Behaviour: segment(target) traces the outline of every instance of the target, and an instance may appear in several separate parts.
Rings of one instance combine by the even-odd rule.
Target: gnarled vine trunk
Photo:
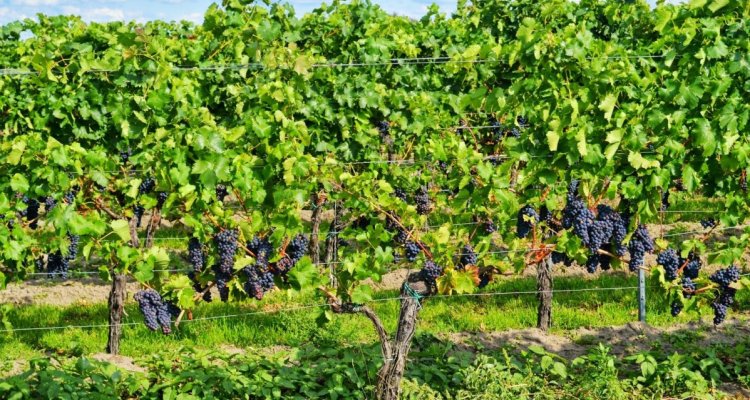
[[[547,256],[543,261],[537,264],[537,297],[539,301],[538,312],[537,327],[545,331],[551,327],[552,321],[552,292],[553,288],[552,271],[553,264],[551,256]]]
[[[312,261],[316,265],[320,263],[320,249],[319,232],[323,209],[322,205],[324,203],[318,193],[313,193],[311,197],[312,207],[313,207],[311,219],[311,224],[312,226],[310,238],[310,257]]]
[[[406,366],[407,359],[411,344],[416,328],[418,314],[421,307],[421,299],[429,294],[429,289],[416,271],[408,276],[401,289],[401,309],[395,337],[391,340],[378,316],[369,307],[351,304],[331,303],[333,311],[339,313],[362,313],[370,319],[374,326],[381,344],[381,350],[384,362],[378,374],[378,380],[376,388],[376,399],[381,400],[398,400],[400,393],[401,383]]]
[[[112,284],[108,302],[110,312],[109,317],[109,329],[108,340],[106,350],[109,354],[117,355],[119,352],[119,347],[122,330],[121,324],[126,295],[126,276],[122,274],[114,274],[114,270],[112,270],[113,276]]]

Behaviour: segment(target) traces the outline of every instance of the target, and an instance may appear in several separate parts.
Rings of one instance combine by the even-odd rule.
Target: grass
[[[316,320],[326,308],[312,307],[290,311],[284,309],[321,304],[321,300],[309,294],[295,294],[276,293],[259,302],[227,304],[216,302],[202,305],[193,313],[196,318],[230,316],[234,317],[185,322],[171,335],[167,336],[146,330],[136,304],[128,303],[124,323],[136,323],[124,327],[121,351],[123,355],[135,357],[166,351],[175,351],[184,346],[212,349],[224,346],[263,348],[274,346],[298,347],[307,344],[334,346],[372,344],[377,339],[369,320],[360,315],[337,315],[327,324],[319,326]],[[438,336],[460,332],[488,332],[535,327],[537,300],[533,294],[510,294],[504,295],[439,297],[426,300],[420,315],[417,335]],[[552,331],[559,333],[582,327],[601,327],[624,324],[637,320],[637,292],[633,289],[620,290],[565,292],[555,293],[553,310],[554,326]],[[66,355],[80,355],[102,352],[105,346],[107,334],[106,326],[99,327],[33,331],[20,331],[0,335],[0,362],[8,367],[15,360],[24,360],[47,353]],[[7,315],[15,328],[78,325],[106,325],[108,312],[106,303],[63,307],[35,305],[15,308]],[[555,280],[555,290],[571,290],[601,287],[629,287],[638,285],[634,275],[614,272],[595,277],[560,277]],[[662,293],[656,288],[647,290],[648,323],[655,326],[667,326],[697,318],[695,314],[672,317]],[[389,331],[394,332],[399,310],[398,301],[390,300],[398,295],[395,291],[376,292],[372,307],[380,316]],[[534,291],[536,284],[534,278],[513,278],[491,284],[483,293],[500,293]],[[702,312],[708,316],[711,311],[706,308]]]

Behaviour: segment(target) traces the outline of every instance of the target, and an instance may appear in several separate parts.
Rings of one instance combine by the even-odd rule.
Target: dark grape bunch
[[[285,251],[286,255],[277,262],[274,269],[277,274],[284,275],[290,271],[303,256],[307,253],[309,245],[309,239],[303,235],[296,235],[288,245]]]
[[[189,262],[193,269],[193,272],[198,273],[202,272],[205,265],[206,257],[201,243],[198,239],[193,237],[189,240],[188,245],[188,258]]]
[[[526,205],[519,210],[517,217],[517,236],[520,238],[526,238],[532,230],[534,225],[540,221],[539,214],[530,205]]]
[[[401,188],[394,188],[393,196],[405,202],[407,201],[407,195],[406,191]]]
[[[669,198],[670,193],[669,190],[665,190],[662,195],[661,200],[660,211],[666,211],[670,205]]]
[[[554,218],[552,213],[545,204],[540,207],[539,213],[539,217],[540,221],[542,221],[548,224],[548,226],[553,226],[554,224]]]
[[[665,272],[665,277],[668,281],[672,281],[678,277],[678,271],[682,264],[679,257],[677,253],[674,249],[668,248],[660,253],[656,258],[657,264],[663,267]]]
[[[156,184],[154,178],[149,176],[144,179],[143,180],[140,184],[138,190],[139,195],[144,195],[148,194],[154,190]]]
[[[414,196],[414,200],[416,204],[417,213],[421,215],[425,215],[429,213],[431,209],[431,205],[429,195],[426,187],[422,187]]]
[[[145,208],[141,205],[136,205],[133,210],[134,212],[134,217],[136,220],[136,227],[141,227],[142,222],[142,218],[145,212]]]
[[[32,229],[36,229],[38,226],[38,222],[40,203],[36,200],[30,198],[24,195],[21,201],[27,205],[26,209],[20,212],[21,217],[25,217],[27,221],[30,221],[29,226]]]
[[[697,253],[691,252],[688,256],[687,260],[680,258],[681,265],[687,261],[687,263],[683,271],[683,275],[688,278],[693,279],[697,279],[702,265],[702,262]]]
[[[66,257],[70,262],[76,259],[78,253],[78,249],[80,240],[80,236],[72,234],[68,231],[67,236],[69,240],[68,253]]]
[[[587,207],[585,202],[579,198],[577,193],[579,182],[576,180],[572,180],[568,187],[568,192],[566,198],[567,202],[563,212],[562,224],[565,229],[573,228],[573,233],[581,239],[583,244],[588,247],[590,244],[588,232],[590,227],[594,220],[594,214]]]
[[[380,138],[383,143],[388,146],[392,145],[393,140],[390,134],[390,130],[391,124],[387,121],[384,120],[377,123],[377,128],[379,132]]]
[[[217,251],[219,256],[218,267],[222,273],[231,275],[233,271],[234,261],[234,257],[237,250],[237,244],[238,234],[237,230],[232,229],[228,229],[220,232],[214,236],[214,241],[217,247]]]
[[[70,205],[75,201],[75,197],[77,194],[80,188],[77,186],[73,186],[70,191],[69,191],[64,195],[63,200],[66,203]]]
[[[736,282],[740,279],[740,270],[735,266],[733,265],[729,267],[724,269],[720,269],[710,276],[709,275],[709,280],[717,284],[722,289],[728,288],[731,283]]]
[[[737,291],[729,285],[738,281],[741,277],[739,269],[733,265],[730,267],[716,271],[715,273],[709,276],[709,280],[715,283],[719,286],[719,291],[712,305],[714,312],[714,317],[713,321],[715,325],[721,324],[726,318],[728,308],[734,304],[734,297]]]
[[[479,277],[480,281],[478,285],[479,290],[480,289],[486,287],[492,280],[493,279],[493,275],[492,271],[488,270],[480,272]]]
[[[414,242],[408,240],[404,246],[404,256],[407,260],[411,262],[415,261],[422,250],[420,246]]]
[[[218,200],[218,201],[223,202],[225,198],[228,194],[228,190],[226,186],[222,184],[218,184],[215,188],[215,194]]]
[[[168,193],[166,192],[159,192],[157,195],[157,206],[155,206],[159,209],[161,209],[163,206],[168,197]]]
[[[431,260],[427,260],[424,264],[422,269],[420,273],[422,278],[429,287],[435,288],[436,284],[436,280],[442,275],[443,270],[444,269]]]
[[[717,221],[713,218],[708,218],[700,221],[701,226],[705,229],[713,228],[717,226],[718,225],[718,221]]]
[[[630,255],[629,267],[632,272],[636,271],[644,264],[644,257],[646,253],[654,252],[654,243],[647,230],[645,225],[641,224],[637,228],[633,234],[629,243],[628,248]]]
[[[261,301],[266,292],[272,290],[274,287],[274,278],[272,273],[268,271],[264,272],[253,266],[243,268],[243,270],[246,280],[244,285],[244,289],[247,294]]]
[[[566,267],[570,267],[573,263],[573,259],[569,258],[566,253],[562,252],[554,251],[551,254],[551,259],[553,264],[563,263]]]
[[[607,205],[601,204],[597,206],[597,220],[606,222],[611,226],[612,232],[610,241],[615,245],[615,254],[622,257],[626,252],[627,248],[624,243],[625,238],[627,235],[629,220],[626,215],[617,212]]]
[[[249,242],[247,244],[248,249],[255,255],[255,266],[264,272],[268,270],[268,262],[273,251],[273,247],[267,238],[260,238],[256,236]]]
[[[488,124],[492,137],[495,141],[499,141],[502,137],[504,133],[502,124],[493,116],[488,116]]]
[[[683,295],[686,299],[690,299],[694,293],[696,289],[696,285],[692,282],[691,278],[685,277],[681,280],[682,293]]]
[[[212,268],[214,273],[215,285],[219,293],[222,302],[227,302],[229,298],[229,290],[228,283],[232,278],[232,274],[223,271],[223,268],[220,263],[215,263]]]
[[[163,333],[167,334],[171,333],[171,325],[173,317],[179,315],[180,309],[170,303],[163,300],[159,293],[152,289],[140,290],[134,295],[134,299],[138,302],[140,310],[144,317],[145,324],[150,330],[155,331],[160,327]]]
[[[53,253],[48,254],[47,259],[47,272],[51,278],[56,278],[67,279],[69,270],[69,259],[61,254],[62,253],[58,251]]]
[[[57,201],[52,196],[48,196],[42,199],[45,205],[45,212],[49,213],[50,212],[54,209],[57,204]]]
[[[671,314],[674,318],[675,317],[680,314],[683,308],[683,304],[682,303],[679,299],[675,299],[671,304]]]
[[[463,269],[467,266],[473,265],[477,265],[478,261],[478,257],[473,248],[470,244],[464,245],[460,254],[459,261],[457,265],[459,269]]]
[[[497,231],[497,228],[494,222],[490,219],[489,219],[484,222],[484,230],[486,234],[491,234]]]
[[[120,152],[120,157],[123,164],[127,163],[132,155],[132,152],[129,148],[128,150]]]
[[[399,225],[395,219],[390,216],[386,216],[386,224],[385,228],[390,232],[395,232],[394,242],[398,244],[406,244],[408,237],[408,233]]]

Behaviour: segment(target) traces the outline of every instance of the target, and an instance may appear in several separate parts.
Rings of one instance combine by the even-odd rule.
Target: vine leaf
[[[130,238],[129,224],[127,220],[121,219],[111,221],[110,226],[116,235],[117,234],[123,242],[129,242]]]

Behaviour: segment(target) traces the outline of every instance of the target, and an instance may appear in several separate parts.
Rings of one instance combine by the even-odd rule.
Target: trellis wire
[[[459,64],[478,64],[506,62],[502,59],[479,59],[461,60],[446,56],[435,57],[393,58],[386,61],[377,61],[367,62],[363,61],[345,62],[321,62],[311,64],[311,68],[340,68],[384,66],[424,65]],[[226,70],[275,69],[279,68],[268,68],[264,63],[257,62],[253,63],[194,66],[171,66],[170,69],[175,72],[220,71]],[[626,55],[622,56],[605,56],[583,57],[588,60],[630,59],[647,58],[666,58],[666,55]],[[0,68],[0,76],[12,76],[37,75],[42,73],[18,68]],[[84,73],[113,73],[120,72],[120,70],[104,69],[87,69]]]

